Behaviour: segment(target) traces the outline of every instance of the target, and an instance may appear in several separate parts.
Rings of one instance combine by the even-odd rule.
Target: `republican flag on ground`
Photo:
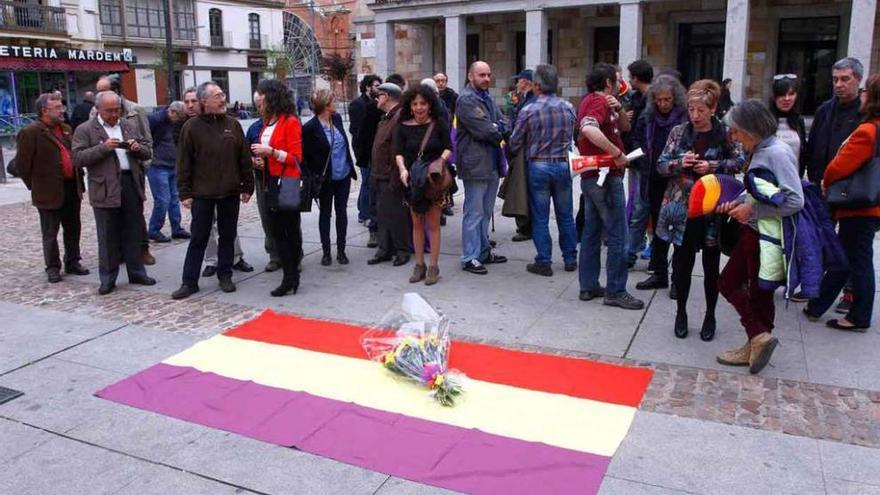
[[[96,393],[102,398],[308,452],[421,483],[474,494],[596,493],[612,456],[627,433],[636,409],[652,376],[649,370],[456,341],[451,345],[449,366],[469,376],[466,392],[454,407],[443,407],[427,396],[425,389],[396,378],[379,364],[368,360],[359,340],[367,328],[278,314],[268,310],[253,320],[198,344],[166,360]]]

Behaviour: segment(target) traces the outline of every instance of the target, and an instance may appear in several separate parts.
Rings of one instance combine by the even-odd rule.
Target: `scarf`
[[[654,138],[658,130],[663,129],[668,133],[671,128],[681,123],[686,109],[679,107],[675,107],[665,116],[659,113],[652,114],[646,129],[646,156],[649,160],[653,160],[653,148]]]

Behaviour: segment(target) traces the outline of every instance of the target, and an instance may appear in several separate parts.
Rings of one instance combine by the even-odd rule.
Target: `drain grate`
[[[0,405],[13,400],[23,395],[23,392],[3,387],[0,387]]]

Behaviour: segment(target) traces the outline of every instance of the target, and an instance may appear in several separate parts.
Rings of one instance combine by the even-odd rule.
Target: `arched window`
[[[259,14],[253,13],[248,14],[250,41],[250,49],[259,49],[263,48],[261,41],[260,18]]]
[[[211,46],[218,47],[223,47],[224,45],[223,27],[222,18],[222,11],[219,9],[213,8],[209,10],[209,24],[210,40]]]

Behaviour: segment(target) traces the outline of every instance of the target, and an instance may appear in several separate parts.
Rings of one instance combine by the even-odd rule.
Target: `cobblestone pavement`
[[[568,355],[633,366],[642,366],[654,369],[654,377],[639,409],[671,415],[880,449],[880,391],[830,386],[783,379],[641,361],[572,351],[562,351],[488,340],[480,341],[520,349]],[[204,298],[174,302],[165,294],[123,287],[108,296],[98,297],[93,279],[72,283],[48,284],[44,280],[37,211],[25,202],[0,207],[0,260],[0,301],[28,306],[89,315],[167,331],[209,336],[234,326],[258,314],[261,308]],[[85,265],[97,267],[93,217],[88,206],[84,204],[82,241]],[[255,204],[242,207],[242,224],[258,221]],[[163,249],[180,241],[170,244],[152,244],[154,249]]]

